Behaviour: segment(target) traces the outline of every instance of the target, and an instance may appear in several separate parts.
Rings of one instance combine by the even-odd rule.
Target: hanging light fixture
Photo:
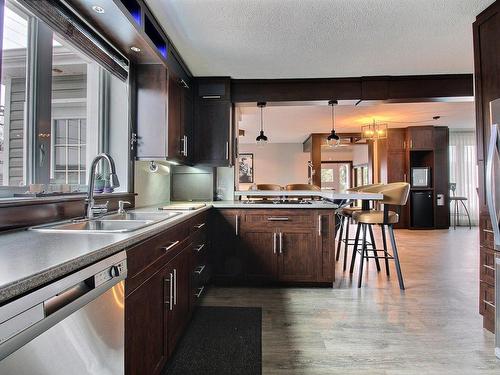
[[[380,123],[373,119],[371,124],[369,124],[362,126],[361,130],[362,136],[362,138],[372,140],[383,139],[387,138],[387,134],[388,124],[386,123]]]
[[[340,138],[336,133],[335,128],[335,124],[334,107],[338,104],[337,100],[331,100],[327,103],[331,106],[331,115],[332,129],[330,134],[329,134],[327,138],[327,142],[328,146],[332,147],[336,147],[339,146],[340,142]]]
[[[263,123],[263,109],[266,105],[266,102],[258,102],[257,105],[260,108],[261,112],[261,122],[260,120],[261,127],[260,134],[256,137],[256,141],[258,145],[263,145],[267,143],[268,141],[268,137],[264,134]]]

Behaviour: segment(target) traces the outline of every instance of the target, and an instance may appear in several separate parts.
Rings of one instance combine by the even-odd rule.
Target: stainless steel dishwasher
[[[105,375],[116,375],[124,373],[124,280],[127,274],[126,253],[120,252],[52,283],[0,307],[0,375],[49,375],[69,374],[74,375],[94,374]]]

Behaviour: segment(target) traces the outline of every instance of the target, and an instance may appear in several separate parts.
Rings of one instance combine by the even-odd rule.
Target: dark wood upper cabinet
[[[387,140],[387,149],[389,152],[394,151],[405,151],[406,147],[406,129],[402,128],[399,128],[395,129],[388,129]]]
[[[421,127],[411,127],[407,128],[407,145],[410,150],[434,150],[434,126],[425,127]]]
[[[138,65],[136,82],[137,88],[137,151],[135,156],[139,159],[152,160],[157,159],[174,160],[184,164],[190,164],[191,160],[193,116],[192,93],[186,81],[166,69],[163,65]]]
[[[195,106],[195,125],[194,129],[195,147],[195,164],[214,166],[229,166],[233,165],[234,142],[233,141],[234,133],[232,117],[232,105],[230,99],[229,86],[230,78],[199,78],[197,84]]]

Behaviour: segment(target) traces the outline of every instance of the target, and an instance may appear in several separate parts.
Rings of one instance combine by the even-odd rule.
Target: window
[[[321,176],[321,186],[323,190],[333,190],[338,192],[342,192],[350,188],[350,172],[351,164],[343,162],[330,162],[328,163],[322,163]]]
[[[50,29],[48,25],[25,10],[13,0],[7,0],[5,4],[5,19],[3,33],[3,53],[0,119],[0,198],[22,195],[36,188],[35,192],[56,193],[85,191],[88,177],[88,167],[95,156],[101,152],[108,152],[115,160],[121,184],[120,191],[127,191],[129,160],[129,139],[128,82],[113,74],[87,53],[82,52],[77,45]]]

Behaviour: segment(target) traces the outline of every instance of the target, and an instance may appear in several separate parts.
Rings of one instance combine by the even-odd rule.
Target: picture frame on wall
[[[240,153],[238,159],[239,184],[240,183],[254,183],[254,153]]]

